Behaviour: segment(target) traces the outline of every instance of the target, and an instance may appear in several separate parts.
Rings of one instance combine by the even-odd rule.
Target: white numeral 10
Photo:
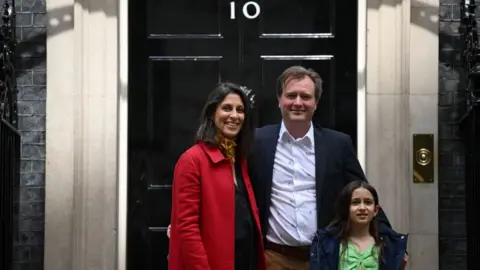
[[[243,5],[242,10],[243,15],[248,19],[253,19],[257,18],[260,14],[260,8],[259,4],[253,1],[248,1],[250,2],[247,2]],[[236,19],[236,15],[235,10],[236,3],[233,1],[231,2],[230,3],[230,19]],[[251,5],[253,6],[255,10],[254,14],[250,14],[248,11],[248,7]]]

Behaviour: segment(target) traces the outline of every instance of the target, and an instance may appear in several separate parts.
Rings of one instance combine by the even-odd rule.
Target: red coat
[[[203,143],[199,143],[189,149],[179,158],[174,171],[171,222],[171,231],[169,251],[169,270],[234,270],[235,252],[235,189],[233,175],[233,167],[229,160],[225,158],[219,149],[210,147]],[[246,161],[242,161],[242,172],[258,234],[258,270],[266,270],[262,238],[258,211],[253,191],[247,171]]]

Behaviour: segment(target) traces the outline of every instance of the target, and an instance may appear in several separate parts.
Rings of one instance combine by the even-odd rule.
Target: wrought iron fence
[[[14,204],[17,198],[15,191],[19,183],[20,140],[20,135],[17,129],[17,114],[15,65],[14,65],[16,41],[15,38],[15,1],[5,1],[1,10],[2,14],[2,23],[0,27],[0,269],[11,270],[13,258],[13,244],[14,238],[13,234],[15,209]]]
[[[477,19],[475,15],[475,11],[477,7],[475,0],[465,0],[461,2],[462,21],[460,30],[463,36],[464,45],[463,52],[463,58],[467,81],[467,87],[465,93],[465,114],[461,120],[460,128],[464,138],[466,152],[465,169],[466,210],[467,236],[467,269],[476,269],[480,263],[480,258],[477,253],[480,253],[480,223],[477,217],[480,215],[480,47],[478,38]]]
[[[13,245],[14,209],[14,202],[17,198],[16,194],[14,193],[18,184],[19,176],[19,159],[20,137],[15,127],[3,119],[0,119],[0,203],[0,269],[10,270],[12,266]]]

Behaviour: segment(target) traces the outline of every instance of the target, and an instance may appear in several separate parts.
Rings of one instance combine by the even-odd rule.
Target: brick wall
[[[43,269],[44,220],[45,176],[45,111],[46,89],[46,69],[45,65],[46,57],[46,0],[16,0],[17,21],[17,38],[19,42],[17,49],[17,81],[18,85],[19,129],[22,135],[21,180],[19,191],[18,214],[15,234],[14,251],[14,269],[30,270],[37,269]]]
[[[439,82],[439,165],[439,216],[440,270],[466,270],[466,255],[465,190],[464,176],[465,150],[458,132],[458,122],[464,111],[464,97],[461,92],[465,89],[465,78],[461,58],[462,41],[459,35],[458,29],[460,24],[460,0],[440,0],[440,29]]]

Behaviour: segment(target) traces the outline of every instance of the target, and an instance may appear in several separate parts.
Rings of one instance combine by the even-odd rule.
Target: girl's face
[[[350,222],[354,224],[369,224],[376,215],[378,214],[379,208],[376,204],[372,195],[371,192],[364,188],[358,188],[353,191],[350,206]]]

